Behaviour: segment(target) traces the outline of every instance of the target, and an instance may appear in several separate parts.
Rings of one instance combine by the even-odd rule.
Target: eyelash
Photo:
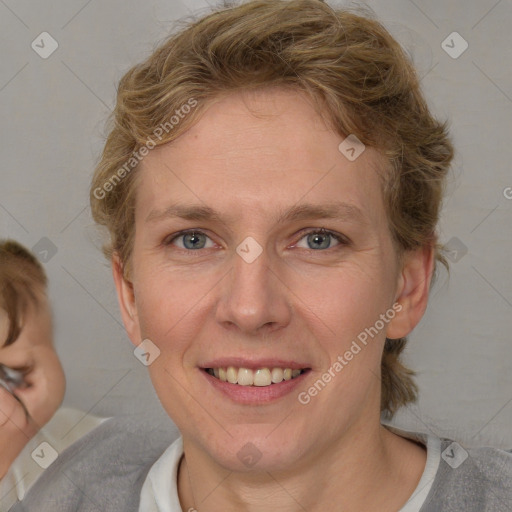
[[[298,241],[311,234],[316,234],[329,235],[338,242],[339,242],[340,246],[347,246],[351,243],[349,239],[342,235],[324,228],[310,228],[309,230],[301,232],[301,235]],[[188,234],[202,234],[209,238],[207,234],[200,230],[196,229],[191,229],[178,232],[165,239],[163,245],[166,246],[171,246],[174,241]],[[316,252],[324,252],[333,249],[339,246],[335,246],[320,251],[312,249],[309,250]],[[200,251],[198,250],[182,249],[185,251],[190,253]]]

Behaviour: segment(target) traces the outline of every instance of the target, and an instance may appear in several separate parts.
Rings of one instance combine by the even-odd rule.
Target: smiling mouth
[[[229,366],[224,368],[205,368],[204,371],[221,381],[242,386],[265,387],[285,381],[291,380],[296,378],[310,369],[308,368],[301,369],[281,368],[277,367],[273,368],[262,368],[254,370],[246,368]]]

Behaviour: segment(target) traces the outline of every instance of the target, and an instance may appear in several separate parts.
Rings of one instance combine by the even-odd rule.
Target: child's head
[[[51,310],[47,295],[47,279],[44,269],[35,257],[24,247],[12,240],[0,240],[0,364],[22,372],[24,376],[24,383],[13,391],[14,399],[4,388],[0,389],[0,424],[5,425],[9,422],[28,435],[32,434],[49,421],[59,406],[63,398],[65,387],[65,380],[63,370],[53,345]]]

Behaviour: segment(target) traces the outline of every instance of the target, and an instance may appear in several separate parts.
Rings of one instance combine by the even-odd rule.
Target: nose
[[[273,265],[265,251],[255,260],[249,263],[235,253],[233,257],[233,267],[224,282],[216,313],[216,320],[226,329],[236,330],[249,335],[256,335],[268,334],[284,327],[289,324],[291,317],[291,308],[288,291],[280,278],[275,264]]]

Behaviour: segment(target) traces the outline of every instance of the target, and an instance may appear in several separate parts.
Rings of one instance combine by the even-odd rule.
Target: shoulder
[[[444,438],[441,444],[441,461],[431,490],[421,512],[436,512],[440,510],[454,512],[503,512],[512,510],[512,453],[491,447],[465,448],[460,444]]]
[[[55,455],[62,452],[70,445],[102,423],[103,419],[95,416],[89,415],[80,410],[67,408],[60,408],[48,423],[35,434],[27,443],[13,463],[4,478],[0,480],[0,509],[4,510],[12,506],[18,499],[22,499],[31,487],[44,472],[45,462],[52,459]]]
[[[22,502],[12,508],[12,512],[53,512],[57,510],[64,512],[90,512],[100,510],[106,512],[138,510],[140,491],[149,469],[171,443],[179,436],[179,432],[170,420],[164,421],[158,417],[122,416],[106,420],[60,454],[57,458],[36,482]]]

